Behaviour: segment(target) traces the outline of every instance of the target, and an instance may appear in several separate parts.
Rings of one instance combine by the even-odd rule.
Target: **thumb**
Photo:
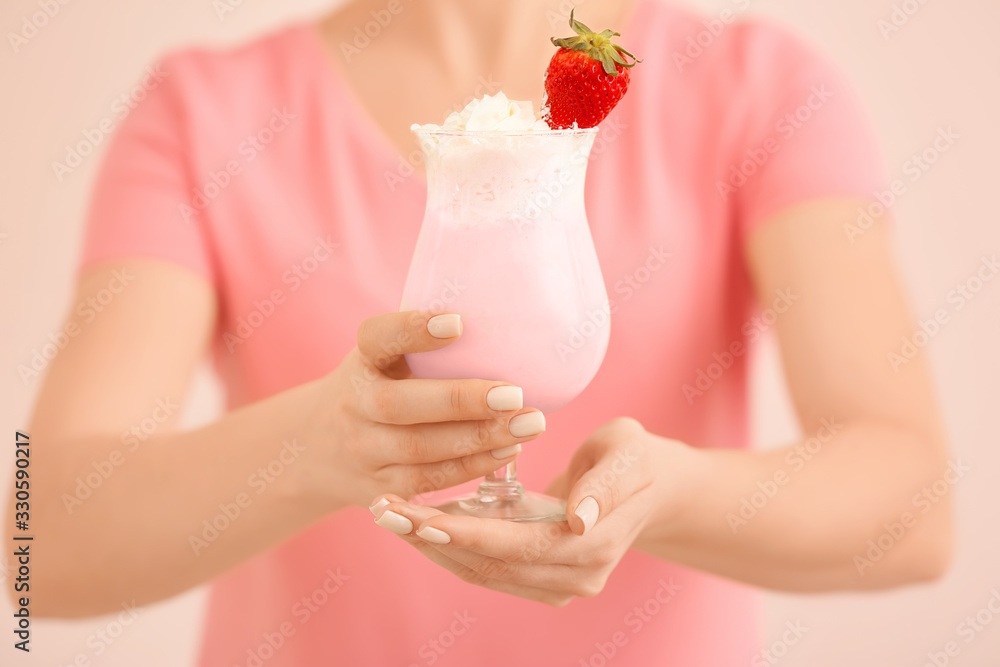
[[[578,535],[584,535],[602,518],[609,514],[626,500],[652,483],[650,468],[645,462],[648,454],[638,440],[624,442],[617,446],[609,447],[590,469],[584,472],[570,490],[567,497],[567,520],[572,531]]]

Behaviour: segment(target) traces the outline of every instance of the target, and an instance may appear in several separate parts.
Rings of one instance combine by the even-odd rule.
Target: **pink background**
[[[50,164],[105,118],[113,118],[112,103],[135,87],[146,65],[165,50],[193,43],[227,43],[253,35],[286,21],[323,11],[336,3],[301,0],[268,3],[228,0],[235,8],[220,18],[214,7],[226,0],[70,1],[15,54],[6,35],[21,29],[22,19],[40,10],[36,0],[5,0],[0,11],[0,87],[0,155],[0,311],[6,315],[0,340],[0,424],[9,438],[26,423],[38,380],[22,381],[15,370],[58,329],[69,303],[84,204],[99,158],[92,154],[59,182]],[[975,272],[984,257],[1000,252],[1000,228],[987,200],[998,188],[1000,144],[1000,49],[996,37],[1000,8],[995,0],[903,0],[749,0],[748,14],[770,15],[792,27],[835,58],[858,85],[881,137],[891,178],[905,178],[908,188],[893,207],[898,218],[897,255],[917,315],[924,319],[948,305],[948,292]],[[1000,454],[990,423],[1000,405],[1000,280],[992,281],[935,336],[924,350],[933,364],[955,455],[972,469],[956,486],[959,548],[952,572],[940,583],[882,594],[809,596],[764,595],[769,630],[763,647],[780,638],[786,622],[800,622],[808,631],[776,665],[920,665],[952,639],[962,650],[949,664],[970,667],[996,663],[1000,654],[1000,614],[967,644],[955,631],[964,618],[985,606],[994,589],[1000,591],[1000,544],[995,535],[1000,522],[1000,487],[995,480]],[[182,666],[191,663],[201,617],[202,594],[196,591],[144,610],[100,656],[92,632],[115,629],[115,616],[72,622],[34,621],[31,658],[11,649],[9,606],[0,601],[0,664],[66,666],[82,654],[99,666]],[[754,378],[755,440],[764,447],[797,434],[772,346],[761,356]],[[961,138],[915,183],[902,171],[910,157],[930,146],[941,127],[951,127]],[[187,425],[211,419],[220,403],[209,374],[203,372],[187,407]],[[877,21],[889,19],[895,5],[918,9],[899,30],[883,38]],[[747,5],[746,0],[700,0],[694,3],[710,15]],[[0,454],[0,492],[10,483],[13,453]],[[9,561],[0,555],[0,579]]]

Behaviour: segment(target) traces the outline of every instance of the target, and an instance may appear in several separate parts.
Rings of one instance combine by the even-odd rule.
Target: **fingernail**
[[[597,520],[599,515],[599,507],[597,502],[592,496],[587,496],[579,502],[575,510],[575,514],[581,519],[584,525],[583,535],[593,527]]]
[[[391,503],[385,498],[381,498],[368,508],[374,516],[377,510],[386,505]]]
[[[462,328],[460,315],[456,314],[443,314],[432,317],[427,323],[427,330],[433,337],[440,338],[451,338],[460,335]]]
[[[515,416],[508,422],[508,431],[514,437],[525,437],[540,434],[545,430],[545,418],[543,413],[538,411]]]
[[[518,453],[523,449],[520,443],[505,447],[496,449],[491,451],[491,455],[498,460],[505,459]]]
[[[407,518],[390,510],[384,511],[381,517],[375,520],[376,524],[393,532],[400,535],[409,534],[413,528],[411,521]]]
[[[516,386],[500,386],[490,389],[487,394],[486,399],[489,408],[499,411],[520,410],[523,406],[523,393],[521,388]]]
[[[451,539],[450,535],[443,531],[432,527],[427,526],[420,529],[416,532],[416,535],[429,542],[440,544],[446,544],[450,543]]]

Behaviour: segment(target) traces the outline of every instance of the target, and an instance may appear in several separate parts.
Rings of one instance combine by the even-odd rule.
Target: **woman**
[[[950,558],[951,520],[948,498],[921,513],[910,499],[945,472],[947,453],[925,364],[886,362],[914,327],[891,263],[886,222],[869,200],[883,183],[877,154],[852,92],[830,66],[776,28],[733,20],[746,2],[708,20],[651,0],[586,2],[576,16],[591,26],[619,28],[624,45],[642,58],[627,96],[605,122],[588,171],[588,214],[613,306],[614,325],[604,367],[579,400],[549,416],[520,404],[501,377],[448,381],[410,379],[401,353],[433,352],[461,337],[460,314],[395,313],[421,218],[425,192],[409,124],[438,121],[472,96],[503,91],[512,99],[539,99],[552,36],[563,36],[569,7],[535,0],[437,0],[421,3],[357,0],[315,25],[297,26],[227,53],[187,52],[165,59],[166,80],[122,123],[94,193],[76,299],[83,304],[117,280],[114,299],[88,320],[73,309],[81,331],[51,365],[32,420],[37,491],[37,614],[76,617],[159,600],[212,580],[200,665],[601,665],[732,665],[750,660],[757,642],[752,586],[792,591],[874,589],[939,578]],[[409,498],[470,481],[519,456],[524,484],[568,498],[569,524],[515,524],[445,516]],[[775,330],[804,437],[777,449],[747,451],[746,353],[765,331]],[[183,433],[170,429],[193,369],[209,348],[227,387],[230,411],[213,424]],[[105,471],[97,488],[86,481],[95,469]]]

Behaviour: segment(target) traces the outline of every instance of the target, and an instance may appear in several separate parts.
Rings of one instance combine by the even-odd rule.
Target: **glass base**
[[[520,522],[557,522],[566,520],[566,505],[564,501],[541,494],[529,492],[511,494],[491,495],[480,493],[448,501],[435,508],[447,514],[506,520]]]

